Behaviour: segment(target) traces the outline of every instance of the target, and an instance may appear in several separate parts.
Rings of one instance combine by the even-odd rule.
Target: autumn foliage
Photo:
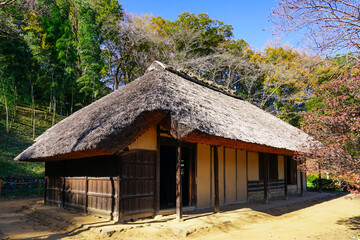
[[[359,64],[339,77],[318,87],[309,103],[310,109],[304,115],[302,126],[303,130],[322,143],[321,146],[314,144],[310,155],[306,156],[313,159],[306,164],[307,170],[314,171],[320,168],[331,173],[341,179],[346,179],[359,184],[360,164],[360,66]]]

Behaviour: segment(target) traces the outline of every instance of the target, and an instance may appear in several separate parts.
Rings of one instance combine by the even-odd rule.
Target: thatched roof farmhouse
[[[158,214],[160,210],[175,207],[174,198],[161,195],[161,189],[165,187],[160,176],[166,175],[163,168],[172,168],[172,164],[166,162],[178,163],[181,159],[175,149],[182,150],[181,157],[186,166],[181,179],[186,184],[184,197],[188,199],[183,204],[197,208],[214,206],[213,200],[220,201],[220,206],[245,201],[260,199],[283,194],[287,195],[289,189],[294,192],[298,191],[304,181],[303,175],[296,168],[297,163],[290,158],[295,152],[306,149],[308,138],[307,134],[244,100],[166,66],[158,62],[154,62],[143,76],[71,115],[48,130],[36,139],[35,143],[14,159],[22,161],[46,161],[47,192],[45,198],[46,203],[74,206],[107,212],[119,218],[135,218],[139,216]],[[110,201],[108,207],[91,206],[90,200],[96,202],[90,192],[95,190],[85,190],[89,185],[89,181],[107,181],[113,188],[112,192],[114,200]],[[80,179],[84,187],[83,200],[74,200],[66,194],[77,192],[72,189],[73,182]],[[101,176],[95,173],[97,168],[101,168],[103,162],[107,162],[111,169],[108,174],[103,169]],[[138,199],[139,203],[136,207],[127,205],[126,200],[130,195]],[[94,170],[81,171],[72,169],[80,165]],[[219,177],[220,181],[217,191],[212,179]],[[111,181],[119,181],[119,186],[115,187]],[[199,185],[210,185],[206,191]],[[138,184],[147,185],[146,189],[142,189]],[[136,192],[130,194],[132,188],[137,188]],[[166,177],[175,177],[176,172]],[[139,180],[144,175],[143,183]],[[175,178],[173,191],[175,195]],[[109,176],[107,180],[100,179]],[[58,186],[55,192],[54,184]],[[288,185],[296,186],[290,189]],[[301,180],[296,179],[301,175]],[[93,175],[88,174],[93,171]]]

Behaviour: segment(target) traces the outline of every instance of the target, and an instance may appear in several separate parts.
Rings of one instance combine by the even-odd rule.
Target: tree
[[[276,33],[282,32],[287,33],[295,31],[300,35],[303,35],[305,39],[310,40],[310,45],[313,49],[323,51],[337,52],[342,50],[351,51],[360,51],[360,20],[359,16],[360,8],[360,2],[357,0],[282,0],[277,3],[277,7],[273,11],[272,16],[272,20],[275,25],[272,30]]]
[[[322,145],[312,144],[312,151],[308,154],[304,156],[313,158],[312,165],[308,165],[311,171],[319,165],[323,169],[333,173],[337,176],[353,177],[358,178],[360,173],[360,71],[359,64],[339,77],[332,80],[317,88],[312,97],[307,105],[309,109],[304,115],[304,119],[302,123],[303,130],[307,132],[316,139],[322,143]]]

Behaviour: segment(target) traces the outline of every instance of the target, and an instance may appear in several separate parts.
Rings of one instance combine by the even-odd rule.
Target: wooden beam
[[[196,130],[187,135],[187,136],[181,139],[183,141],[195,143],[200,143],[210,145],[214,145],[220,147],[224,147],[237,149],[241,149],[249,151],[268,153],[279,154],[290,155],[294,155],[295,152],[290,150],[271,147],[254,143],[245,142],[237,140],[227,139],[220,137],[214,136],[200,132]]]
[[[288,200],[288,180],[287,167],[287,163],[288,161],[287,156],[284,156],[284,181],[285,179],[284,188],[284,196],[285,200]]]
[[[160,134],[161,132],[160,127],[161,126],[157,125],[157,129],[156,150],[156,154],[155,173],[155,194],[154,203],[155,215],[158,215],[160,210]]]
[[[178,220],[182,220],[183,216],[182,215],[182,188],[181,169],[181,143],[179,142],[177,147],[177,151],[176,170],[176,219]]]
[[[263,173],[264,187],[264,203],[268,203],[268,188],[269,166],[269,154],[262,154],[264,158],[263,157],[264,163]]]
[[[216,213],[220,212],[220,208],[219,193],[219,182],[218,159],[218,150],[217,146],[214,146],[214,173],[215,193],[215,200],[214,209],[214,213]]]

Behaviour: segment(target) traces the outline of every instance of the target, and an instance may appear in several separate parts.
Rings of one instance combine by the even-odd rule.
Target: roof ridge
[[[233,94],[231,91],[233,91],[233,90],[226,88],[212,81],[208,80],[202,80],[196,77],[193,77],[191,76],[186,72],[182,70],[178,70],[171,67],[166,66],[164,69],[185,79],[200,85],[208,88],[215,91],[219,92],[223,94],[240,100],[244,100],[241,96]]]

